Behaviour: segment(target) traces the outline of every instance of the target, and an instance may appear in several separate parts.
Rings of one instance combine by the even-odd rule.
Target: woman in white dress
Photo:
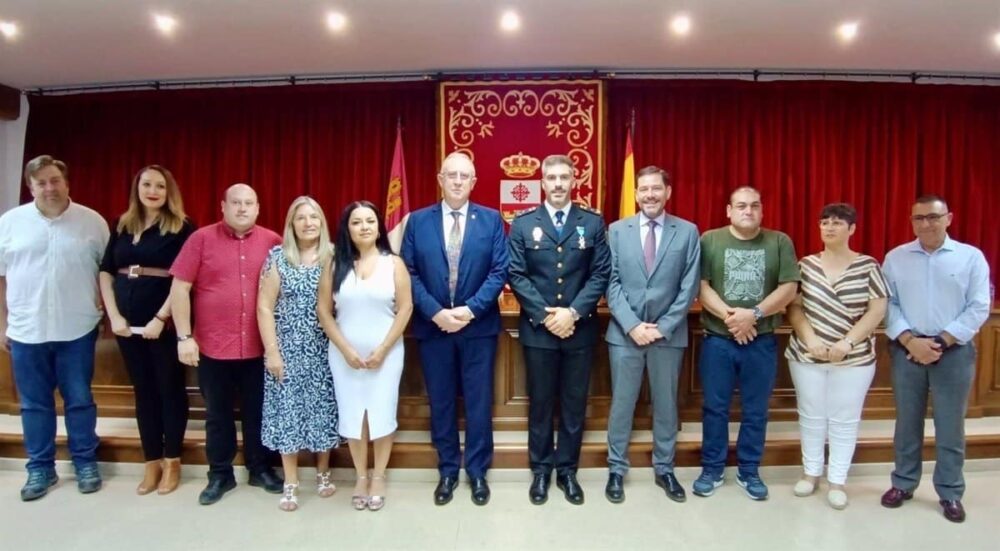
[[[338,432],[347,438],[357,476],[351,503],[356,510],[380,510],[385,504],[385,471],[391,452],[395,430],[399,388],[403,365],[403,333],[413,309],[409,275],[403,261],[391,251],[384,225],[376,207],[368,201],[356,201],[346,207],[341,218],[336,244],[336,258],[324,267],[319,283],[317,313],[323,329],[330,341],[329,358],[340,416]],[[373,471],[368,475],[368,445],[371,440],[374,450]]]

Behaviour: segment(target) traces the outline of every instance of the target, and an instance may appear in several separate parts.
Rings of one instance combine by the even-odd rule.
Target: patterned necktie
[[[460,211],[453,211],[450,213],[454,220],[453,224],[449,233],[446,251],[449,270],[449,275],[448,282],[451,301],[454,302],[455,294],[457,286],[457,282],[459,259],[462,243],[462,234],[460,222],[460,218],[462,214]]]
[[[560,210],[555,213],[555,228],[559,236],[563,235],[562,234],[563,228],[563,222],[564,212]]]
[[[656,244],[655,229],[658,224],[655,220],[651,220],[647,223],[648,231],[644,243],[643,249],[645,265],[648,275],[652,272],[656,255]]]

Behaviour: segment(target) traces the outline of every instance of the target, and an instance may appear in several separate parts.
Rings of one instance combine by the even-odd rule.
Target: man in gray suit
[[[656,484],[664,489],[669,498],[678,502],[686,501],[686,493],[673,474],[678,420],[676,398],[683,355],[688,343],[688,312],[699,290],[700,247],[699,234],[696,225],[667,213],[664,208],[672,193],[668,173],[653,165],[639,170],[635,194],[641,213],[610,225],[609,244],[612,255],[612,269],[607,297],[612,316],[605,336],[609,346],[612,382],[612,400],[608,426],[608,451],[609,477],[605,492],[607,499],[613,503],[624,502],[623,478],[629,468],[628,449],[635,407],[644,371],[648,370],[654,414],[653,434],[654,438],[653,461]]]

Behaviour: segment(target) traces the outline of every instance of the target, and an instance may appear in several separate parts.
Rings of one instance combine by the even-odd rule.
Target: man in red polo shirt
[[[235,184],[227,189],[222,204],[223,220],[195,231],[182,248],[171,269],[173,280],[170,299],[177,333],[179,358],[182,363],[197,367],[200,387],[206,403],[206,454],[210,466],[208,484],[198,498],[202,505],[211,505],[236,486],[232,464],[237,447],[233,407],[236,394],[240,396],[245,465],[250,472],[249,485],[262,487],[270,493],[281,493],[284,483],[268,465],[261,441],[261,426],[263,391],[263,347],[257,325],[256,308],[260,269],[269,250],[282,242],[277,233],[254,225],[260,210],[256,194],[247,184]],[[192,305],[196,323],[193,334],[191,329]]]

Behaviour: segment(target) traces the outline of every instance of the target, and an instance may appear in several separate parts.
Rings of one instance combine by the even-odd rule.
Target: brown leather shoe
[[[940,500],[939,502],[943,509],[944,517],[951,522],[960,523],[964,522],[966,515],[964,508],[960,500]]]
[[[145,468],[144,477],[136,489],[137,495],[146,495],[155,490],[160,482],[162,473],[162,460],[146,461]]]
[[[881,505],[888,508],[897,508],[901,506],[904,501],[912,499],[914,493],[894,487],[892,487],[881,496]]]
[[[181,472],[181,464],[179,456],[178,458],[167,458],[163,460],[164,466],[163,475],[156,492],[160,495],[168,494],[174,491],[179,485]]]

